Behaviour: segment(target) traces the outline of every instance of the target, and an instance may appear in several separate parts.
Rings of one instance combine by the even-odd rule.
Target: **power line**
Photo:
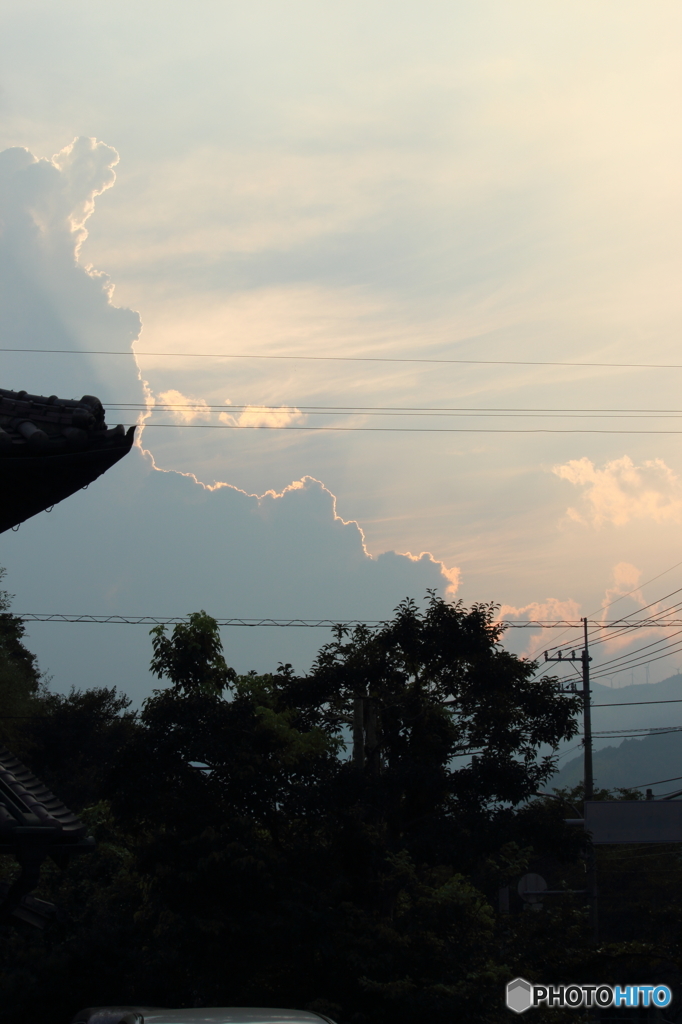
[[[595,668],[600,671],[609,666],[617,663],[626,659],[633,659],[641,652],[668,641],[672,637],[662,637],[657,640],[636,649],[632,651],[602,663]],[[682,631],[681,629],[672,634],[672,636],[679,635]]]
[[[572,428],[568,429],[546,428],[442,428],[323,426],[232,424],[215,424],[147,423],[141,424],[125,424],[126,427],[141,426],[148,428],[239,430],[323,431],[346,432],[428,432],[449,433],[560,434],[672,435],[682,435],[682,430],[599,429],[591,428]]]
[[[670,733],[682,732],[682,725],[675,727],[646,728],[638,729],[634,727],[629,729],[611,730],[601,730],[593,732],[593,737],[600,738],[605,738],[611,736],[626,736],[641,737],[662,735],[666,735]]]
[[[623,600],[659,579],[673,570],[682,566],[682,560],[660,573],[634,588],[631,591],[621,595],[605,605],[600,606],[602,612]],[[588,617],[600,610],[599,608],[588,613]],[[567,642],[559,646],[564,647],[572,645]],[[556,647],[552,647],[549,651],[559,649]]]
[[[636,789],[643,788],[647,786],[651,786],[656,785],[667,783],[673,781],[679,781],[682,777],[675,777],[669,779],[654,781],[656,782],[649,782],[629,787],[627,788]]]
[[[170,625],[187,624],[187,616],[166,617],[110,615],[72,615],[57,613],[16,613],[16,617],[27,622],[48,622],[133,625]],[[321,619],[227,618],[215,620],[219,626],[234,626],[257,627],[267,626],[286,627],[332,628],[338,625],[349,627],[360,626],[379,627],[386,624],[386,620],[357,620]]]
[[[164,617],[154,616],[104,615],[57,613],[42,613],[16,612],[16,617],[26,621],[44,622],[48,621],[78,623],[106,623],[154,625],[174,625],[188,622],[186,616]],[[356,625],[383,626],[387,624],[388,620],[348,620],[327,618],[323,619],[312,619],[294,618],[286,619],[234,617],[216,620],[219,625],[245,625],[249,626],[270,625],[284,626],[291,625],[315,626]],[[528,628],[532,629],[575,628],[575,624],[566,620],[501,620],[497,625],[507,628]],[[675,626],[682,626],[682,619],[666,623],[645,620],[633,624],[633,628],[645,628]],[[609,628],[612,624],[608,622],[593,623],[601,628]],[[564,659],[566,666],[570,665],[572,659]],[[617,620],[619,628],[621,620]]]
[[[581,742],[569,748],[562,753],[557,757],[557,763],[569,754],[582,747],[582,742]],[[539,795],[545,795],[544,793]]]
[[[138,410],[144,412],[167,411],[250,411],[275,414],[300,411],[323,414],[349,413],[382,414],[427,414],[516,415],[607,416],[620,417],[638,416],[649,418],[657,418],[671,416],[678,418],[682,416],[682,409],[611,409],[508,407],[416,407],[304,405],[297,402],[283,403],[277,406],[260,403],[233,404],[224,403],[217,405],[196,401],[177,403],[165,403],[155,401],[152,405],[139,402],[108,402],[107,407],[108,411]]]
[[[682,560],[661,573],[625,594],[620,596],[613,601],[601,607],[603,611],[629,596],[630,596],[674,569],[682,565]],[[632,615],[638,615],[643,611],[680,592],[682,588],[677,588],[676,590],[636,610]],[[624,625],[624,629],[632,624],[628,617],[624,617],[620,620],[614,620],[614,624],[622,621]],[[563,649],[573,645],[569,641],[548,650],[556,650],[560,647]],[[593,646],[604,641],[601,640],[595,640]],[[596,631],[592,630],[592,635]],[[679,607],[679,605],[675,605],[674,607]]]
[[[682,587],[678,588],[664,596],[636,610],[632,615],[639,615],[643,611],[654,606],[662,601],[666,600],[670,597],[678,593],[682,592]],[[672,606],[673,607],[677,607],[680,605]],[[667,609],[662,610],[665,612]],[[623,617],[623,621],[624,619],[627,617]]]
[[[611,659],[594,667],[599,678],[613,674],[634,666],[642,660],[639,653],[666,642],[682,631],[678,629],[676,632]],[[646,625],[641,626],[624,620],[616,620],[612,627],[618,630],[615,634],[600,637],[592,643],[592,647],[612,641],[616,641],[641,628],[670,628],[682,625],[681,621],[671,619],[663,620],[657,616],[656,620],[639,620]],[[680,603],[663,610],[661,614],[670,613],[682,607],[682,601]],[[601,670],[619,662],[625,662],[617,669],[610,669],[605,672]],[[626,643],[631,642],[631,637]]]
[[[610,677],[635,668],[640,668],[670,656],[682,650],[682,641],[667,652],[656,657],[641,661],[634,661],[623,666],[612,670],[610,669],[601,673],[597,670],[594,675],[594,678]]]
[[[597,671],[601,671],[608,666],[616,664],[627,659],[626,667],[634,663],[632,662],[641,660],[640,653],[646,650],[668,641],[681,632],[682,630],[676,630],[675,632],[643,646],[605,662],[596,667]],[[624,632],[631,632],[638,628],[633,625],[629,628],[621,632],[617,633],[615,639],[622,637]],[[678,623],[673,620],[669,620],[664,625],[670,628]],[[599,642],[608,642],[608,636]]]
[[[592,708],[601,707],[612,707],[635,706],[660,704],[677,703],[682,703],[682,699],[668,699],[666,700],[642,701],[624,702],[600,704],[592,704]],[[663,780],[666,781],[673,781],[671,780]]]
[[[141,616],[22,612],[14,614],[25,622],[47,622],[97,624],[142,625],[175,625],[187,623],[187,616],[163,617],[145,615]],[[234,617],[216,620],[218,626],[229,627],[239,626],[251,628],[261,627],[298,628],[333,628],[340,625],[349,628],[363,625],[375,629],[387,625],[388,620],[372,620],[310,619],[296,618],[286,619]],[[566,621],[504,620],[498,624],[506,628],[575,628],[575,624]],[[647,661],[630,664],[601,673],[596,669],[593,678],[616,675],[633,667],[640,667],[677,652],[681,647],[676,646],[665,654]],[[682,621],[661,624],[643,621],[636,624],[637,628],[649,628],[653,625],[682,625]],[[674,703],[679,701],[659,701],[627,702],[623,705],[595,705],[600,706],[623,706],[627,704]],[[602,628],[609,628],[610,622],[597,624]],[[566,665],[571,666],[571,659],[565,659]]]
[[[208,353],[186,352],[169,352],[133,350],[66,350],[27,348],[0,348],[0,352],[15,353],[125,356],[261,360],[291,360],[429,364],[547,366],[630,369],[634,368],[659,369],[682,369],[682,364],[627,363],[580,361],[496,360],[413,357],[361,356],[332,356],[293,354],[263,354],[216,352]]]

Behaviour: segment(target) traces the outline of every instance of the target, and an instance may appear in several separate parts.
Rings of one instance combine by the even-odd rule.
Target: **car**
[[[335,1024],[331,1019],[319,1013],[292,1009],[240,1007],[206,1007],[179,1009],[133,1006],[101,1006],[87,1008],[78,1012],[72,1019],[71,1024],[318,1024],[321,1020],[329,1024]]]

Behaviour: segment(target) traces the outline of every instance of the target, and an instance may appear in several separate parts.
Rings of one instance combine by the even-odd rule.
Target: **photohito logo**
[[[525,979],[517,978],[507,984],[506,991],[506,1006],[518,1015],[533,1007],[542,1006],[567,1008],[596,1007],[602,1008],[613,1007],[635,1008],[640,1007],[667,1007],[672,1001],[671,989],[665,985],[628,985],[624,986],[596,985],[533,985]]]

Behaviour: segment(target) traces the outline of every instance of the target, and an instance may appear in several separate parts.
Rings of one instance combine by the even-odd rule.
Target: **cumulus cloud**
[[[190,473],[167,471],[155,464],[152,454],[137,449],[87,491],[0,538],[0,563],[8,567],[19,611],[80,611],[121,615],[182,615],[202,607],[217,617],[360,619],[385,619],[405,596],[423,597],[428,589],[453,592],[459,575],[426,552],[416,555],[387,551],[371,557],[359,523],[342,519],[333,494],[319,480],[306,476],[279,490],[254,495],[223,481],[207,486]],[[18,347],[127,350],[141,329],[138,314],[115,306],[107,278],[77,260],[95,197],[112,184],[116,151],[91,139],[78,140],[51,160],[39,160],[22,148],[1,153],[0,332]],[[124,643],[114,627],[74,633],[62,626],[58,631],[36,628],[31,640],[58,687],[116,684],[142,698],[149,691],[147,631],[128,627]],[[205,400],[193,398],[174,386],[154,397],[150,387],[141,381],[133,360],[89,361],[84,357],[45,357],[33,365],[25,354],[6,383],[33,391],[70,395],[95,392],[107,401],[145,403],[147,419],[157,403],[177,407],[169,411],[181,424],[207,420],[213,413]],[[239,668],[274,668],[281,658],[304,668],[329,632],[309,629],[234,630],[226,637],[230,660]],[[248,406],[226,413],[238,426],[280,426],[299,421],[303,414],[293,406]]]
[[[38,237],[50,247],[63,244],[70,248],[75,234],[77,243],[85,239],[85,223],[94,210],[94,199],[115,183],[114,167],[119,159],[116,150],[92,138],[80,137],[49,159],[38,159],[25,148],[13,147],[0,153],[0,173],[4,185],[2,204],[4,226],[15,242],[29,243]]]
[[[606,609],[623,598],[628,597],[641,606],[645,605],[645,599],[638,585],[642,574],[640,569],[630,563],[620,562],[613,567],[613,585],[606,590],[602,604],[602,608],[605,616]]]
[[[94,199],[113,185],[116,179],[113,168],[119,161],[118,154],[114,148],[92,138],[79,137],[53,157],[51,163],[60,173],[60,181],[62,185],[63,209],[57,212],[59,216],[68,209],[67,220],[72,233],[77,233],[79,243],[86,237],[85,223],[94,211]]]
[[[444,594],[458,576],[427,552],[412,556],[389,550],[373,558],[367,552],[360,524],[339,517],[334,496],[321,482],[307,477],[279,491],[254,496],[229,485],[201,486],[190,476],[154,470],[150,458],[135,448],[129,457],[87,491],[2,538],[1,562],[6,563],[18,610],[50,610],[121,615],[179,616],[202,607],[217,617],[292,619],[381,619],[389,616],[402,597],[423,598],[430,587]],[[138,699],[149,693],[149,640],[145,626],[36,626],[32,628],[31,642],[59,688],[92,684],[95,664],[98,685],[120,685]],[[232,627],[222,633],[229,660],[240,670],[272,670],[281,659],[305,671],[318,648],[330,637],[328,629],[263,627],[256,629]],[[89,567],[87,572],[74,572],[74,563]]]
[[[650,520],[658,523],[682,521],[682,479],[661,459],[647,460],[637,466],[628,455],[599,467],[586,457],[553,467],[553,471],[558,477],[583,489],[581,506],[567,508],[567,517],[581,524],[600,527],[606,524],[622,526],[634,520]]]
[[[38,159],[26,149],[17,147],[0,152],[0,338],[4,346],[21,349],[128,350],[140,331],[140,317],[134,312],[112,304],[113,289],[108,277],[92,267],[84,267],[78,260],[79,250],[87,234],[85,225],[94,208],[94,199],[113,184],[118,155],[114,149],[91,138],[79,138],[50,159]],[[79,356],[42,356],[6,353],[2,363],[5,386],[25,389],[29,392],[79,397],[82,393],[94,393],[105,400],[138,401],[143,397],[134,359]]]
[[[291,407],[275,407],[248,405],[238,416],[228,413],[219,413],[219,420],[223,423],[240,427],[259,428],[279,428],[302,422],[305,418],[299,409]]]
[[[174,389],[170,389],[159,394],[157,399],[153,402],[154,407],[160,406],[167,407],[163,410],[179,423],[191,423],[195,421],[210,421],[211,411],[204,399],[191,398]]]
[[[500,619],[515,618],[541,621],[558,620],[573,620],[579,616],[580,608],[579,603],[572,599],[563,600],[550,597],[541,602],[532,602],[520,607],[504,604],[500,608]]]
[[[546,621],[567,620],[574,621],[580,616],[580,604],[572,599],[559,599],[550,597],[541,602],[532,602],[520,607],[507,604],[500,606],[499,619],[517,619],[539,621]],[[534,633],[530,635],[524,654],[531,658],[536,658],[539,652],[547,646],[547,638],[543,630],[538,633]]]
[[[665,612],[668,606],[667,600],[650,604],[639,585],[642,573],[634,564],[619,561],[613,568],[613,584],[606,589],[602,603],[602,619],[613,619],[628,616],[646,607],[648,617],[655,618]],[[642,628],[633,633],[623,635],[606,633],[604,651],[611,652],[634,646],[638,649],[647,638],[665,636],[668,631],[664,628]],[[616,603],[619,608],[611,610]]]

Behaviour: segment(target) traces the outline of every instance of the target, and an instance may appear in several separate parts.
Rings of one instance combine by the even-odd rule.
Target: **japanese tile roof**
[[[0,532],[7,530],[59,502],[95,480],[129,452],[134,440],[134,426],[125,431],[123,425],[107,428],[104,409],[99,399],[85,394],[80,400],[60,399],[54,396],[45,397],[0,389],[0,488],[3,498],[0,514]]]
[[[79,818],[50,791],[48,787],[6,748],[0,745],[0,849],[36,839],[61,846],[79,844],[86,834],[86,827]]]

